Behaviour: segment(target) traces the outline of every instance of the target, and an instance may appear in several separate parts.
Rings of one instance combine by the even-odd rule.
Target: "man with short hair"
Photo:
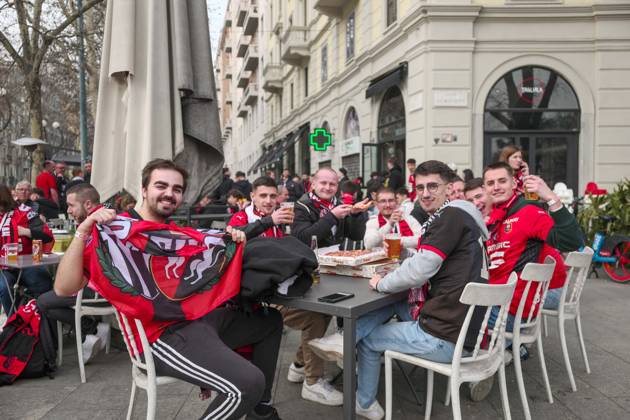
[[[413,211],[414,205],[413,201],[410,198],[409,192],[406,187],[401,187],[395,191],[396,202],[397,202],[399,207],[403,210],[404,214],[410,216],[412,211]]]
[[[237,171],[235,175],[235,180],[233,188],[239,190],[243,193],[244,197],[249,198],[251,194],[252,190],[252,185],[246,178],[245,173],[241,171]]]
[[[66,196],[68,207],[67,211],[69,216],[74,219],[77,224],[81,224],[92,212],[101,207],[99,194],[94,187],[86,183],[80,183],[66,190]],[[110,334],[110,325],[106,323],[99,323],[95,317],[84,315],[81,319],[81,328],[83,359],[83,363],[87,364],[100,350],[104,349]],[[49,319],[74,326],[75,322],[75,312],[76,296],[58,296],[53,289],[37,297],[37,304],[41,311],[47,315]],[[94,297],[94,291],[85,285],[83,289],[83,299],[89,299]]]
[[[53,177],[53,172],[55,168],[55,163],[51,160],[46,160],[44,163],[43,169],[37,177],[36,180],[36,187],[42,190],[45,198],[53,201],[59,205],[59,194],[56,179],[54,175]]]
[[[68,182],[67,186],[67,190],[71,188],[75,185],[86,182],[83,176],[83,170],[79,167],[77,167],[72,169],[72,179]]]
[[[90,183],[91,179],[91,174],[92,164],[91,160],[87,160],[84,166],[84,178],[85,182]]]
[[[225,167],[222,169],[223,176],[222,180],[220,184],[215,190],[211,196],[213,203],[218,204],[225,204],[227,200],[227,196],[229,191],[233,189],[233,182],[230,176],[230,172],[229,168]]]
[[[157,375],[174,377],[218,393],[207,408],[204,418],[238,419],[246,415],[249,420],[265,419],[276,420],[280,418],[271,404],[271,394],[282,331],[282,319],[277,311],[270,308],[248,314],[230,307],[215,307],[220,302],[206,301],[207,312],[196,312],[195,318],[183,320],[170,313],[156,313],[142,322],[152,349]],[[121,292],[103,275],[84,276],[84,271],[94,267],[95,242],[92,237],[95,224],[110,224],[117,218],[114,210],[100,208],[89,215],[78,227],[74,239],[59,265],[54,291],[60,296],[71,296],[87,284],[88,277],[102,296],[124,313],[135,295]],[[187,172],[170,160],[156,159],[147,164],[142,171],[142,204],[139,210],[132,209],[125,215],[127,219],[116,219],[118,223],[127,221],[142,229],[146,221],[163,225],[182,203],[188,176]],[[163,290],[154,298],[165,302],[158,307],[145,297],[141,302],[156,311],[172,302]],[[232,350],[248,345],[253,346],[253,355],[251,363]],[[243,232],[229,228],[228,232],[237,243],[246,239]],[[186,299],[213,295],[209,291],[201,290]],[[177,308],[182,311],[187,310],[185,298]],[[142,277],[146,284],[150,273],[145,273]],[[135,337],[139,336],[132,323],[131,328]],[[83,263],[87,259],[92,265]]]
[[[276,202],[278,206],[282,203],[288,201],[289,199],[289,192],[286,187],[282,185],[278,185],[277,187],[278,191],[278,196]],[[274,179],[270,177],[269,177],[267,178]]]
[[[66,190],[68,182],[65,175],[65,171],[66,167],[64,162],[58,162],[55,164],[54,175],[56,180],[57,190],[59,194],[59,203],[60,209],[64,214],[66,211]]]
[[[295,218],[291,230],[292,234],[310,247],[312,236],[316,236],[320,247],[324,247],[340,244],[345,237],[358,242],[364,238],[367,219],[366,212],[368,199],[354,205],[340,204],[336,197],[339,184],[337,172],[330,168],[321,168],[314,174],[312,182],[312,191],[296,202],[295,209]]]
[[[473,178],[466,182],[464,188],[464,195],[466,200],[472,203],[482,213],[484,220],[488,218],[492,205],[491,200],[485,190],[482,178]]]
[[[409,174],[408,182],[409,186],[409,197],[412,203],[416,198],[415,177],[416,161],[414,158],[409,158],[406,163]]]
[[[463,179],[457,175],[454,175],[452,180],[453,188],[451,193],[449,197],[449,200],[453,201],[454,200],[464,200],[465,198],[464,191],[464,187],[465,187]]]
[[[31,200],[32,188],[31,183],[25,180],[22,180],[16,184],[15,191],[16,196],[16,200],[19,204],[23,204],[29,207],[35,211],[39,213],[39,204]]]
[[[379,420],[385,415],[376,398],[380,374],[381,356],[386,349],[414,355],[445,364],[452,360],[455,344],[467,313],[468,306],[458,302],[465,287],[470,282],[487,283],[486,256],[483,243],[487,237],[487,230],[479,212],[472,204],[464,201],[449,202],[448,198],[452,189],[452,171],[445,163],[437,161],[427,161],[416,167],[415,176],[419,202],[431,218],[423,225],[418,252],[405,260],[399,268],[383,277],[377,275],[370,280],[369,286],[376,291],[387,293],[409,290],[409,299],[369,313],[357,320],[358,381],[356,413],[371,420]],[[473,316],[470,327],[471,334],[465,339],[464,350],[470,350],[474,347],[484,314],[480,311]],[[328,347],[329,354],[339,357],[343,354],[343,342],[336,340],[338,345]],[[399,315],[401,322],[383,324],[395,314]]]
[[[288,372],[288,381],[295,383],[302,383],[301,395],[304,399],[330,406],[343,405],[343,394],[336,390],[324,378],[324,363],[312,350],[307,344],[310,340],[322,337],[325,332],[332,317],[318,313],[279,306],[276,308],[281,312],[285,324],[291,328],[301,331],[301,343]],[[277,208],[278,188],[274,180],[266,176],[262,176],[254,181],[251,197],[252,204],[234,215],[228,225],[244,231],[248,240],[259,236],[279,238],[284,236],[280,225],[292,224],[293,220],[293,212],[288,208]]]
[[[421,226],[413,217],[407,216],[398,204],[394,193],[390,188],[382,187],[377,192],[376,201],[376,205],[378,209],[378,215],[370,217],[366,227],[366,231],[364,242],[366,249],[371,249],[382,246],[386,235],[393,232],[397,232],[401,235],[402,247],[415,249],[417,247]]]

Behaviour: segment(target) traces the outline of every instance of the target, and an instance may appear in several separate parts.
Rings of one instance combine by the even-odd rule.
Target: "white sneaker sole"
[[[343,406],[343,395],[338,401],[332,400],[328,400],[323,396],[304,387],[302,389],[301,395],[303,399],[307,400],[324,405],[329,406]]]
[[[479,382],[470,385],[470,399],[475,402],[479,402],[485,400],[491,392],[494,382],[494,376],[485,379]]]
[[[343,359],[343,353],[340,353],[337,349],[333,347],[310,342],[309,344],[313,352],[318,356],[324,360],[331,361],[335,361]]]
[[[287,378],[288,381],[294,383],[303,383],[305,379],[305,375],[297,372],[295,372],[289,369],[288,373]]]

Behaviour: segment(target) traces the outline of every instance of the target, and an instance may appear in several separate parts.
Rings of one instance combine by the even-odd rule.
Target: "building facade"
[[[247,172],[253,177],[265,170],[287,168],[296,174],[311,173],[321,166],[347,167],[352,177],[385,170],[386,159],[393,157],[402,163],[410,156],[419,161],[436,158],[480,174],[483,166],[495,160],[504,144],[516,143],[523,148],[532,173],[540,174],[549,183],[564,182],[576,191],[583,191],[587,182],[594,181],[607,189],[630,174],[630,2],[617,0],[488,0],[484,1],[354,0],[244,0],[230,3],[232,29],[226,25],[219,55],[231,54],[232,79],[227,79],[222,62],[219,68],[227,166]],[[326,128],[332,135],[332,145],[326,151],[316,151],[309,144],[309,134],[316,128]],[[243,39],[253,9],[257,18],[256,32]],[[256,53],[257,65],[251,63],[251,50]],[[246,9],[243,20],[238,21],[239,11]],[[227,53],[228,36],[234,46]],[[226,112],[228,97],[233,106]]]

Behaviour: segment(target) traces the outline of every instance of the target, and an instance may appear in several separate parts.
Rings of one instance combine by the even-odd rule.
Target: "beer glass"
[[[7,262],[17,263],[18,257],[19,247],[17,243],[8,243],[10,244],[5,244],[6,249],[5,253],[5,257]]]
[[[291,217],[293,221],[294,215],[294,209],[295,203],[293,202],[289,202],[285,201],[280,204],[280,208],[286,208],[290,209]],[[287,234],[291,234],[290,225],[286,225],[285,228],[285,233]]]
[[[388,245],[388,258],[395,260],[399,260],[401,253],[401,237],[399,233],[390,233],[385,236],[385,241]]]

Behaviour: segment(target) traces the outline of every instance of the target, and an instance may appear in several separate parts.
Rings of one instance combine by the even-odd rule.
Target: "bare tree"
[[[2,0],[0,4],[0,25],[0,46],[8,55],[22,75],[27,99],[30,127],[30,136],[37,138],[42,138],[42,88],[41,71],[44,60],[55,40],[67,35],[67,28],[82,14],[104,0],[87,0],[81,10],[77,10],[66,16],[59,6],[59,2],[55,3],[43,0]],[[43,148],[39,147],[33,154],[33,166],[31,176],[33,182],[44,159]]]

